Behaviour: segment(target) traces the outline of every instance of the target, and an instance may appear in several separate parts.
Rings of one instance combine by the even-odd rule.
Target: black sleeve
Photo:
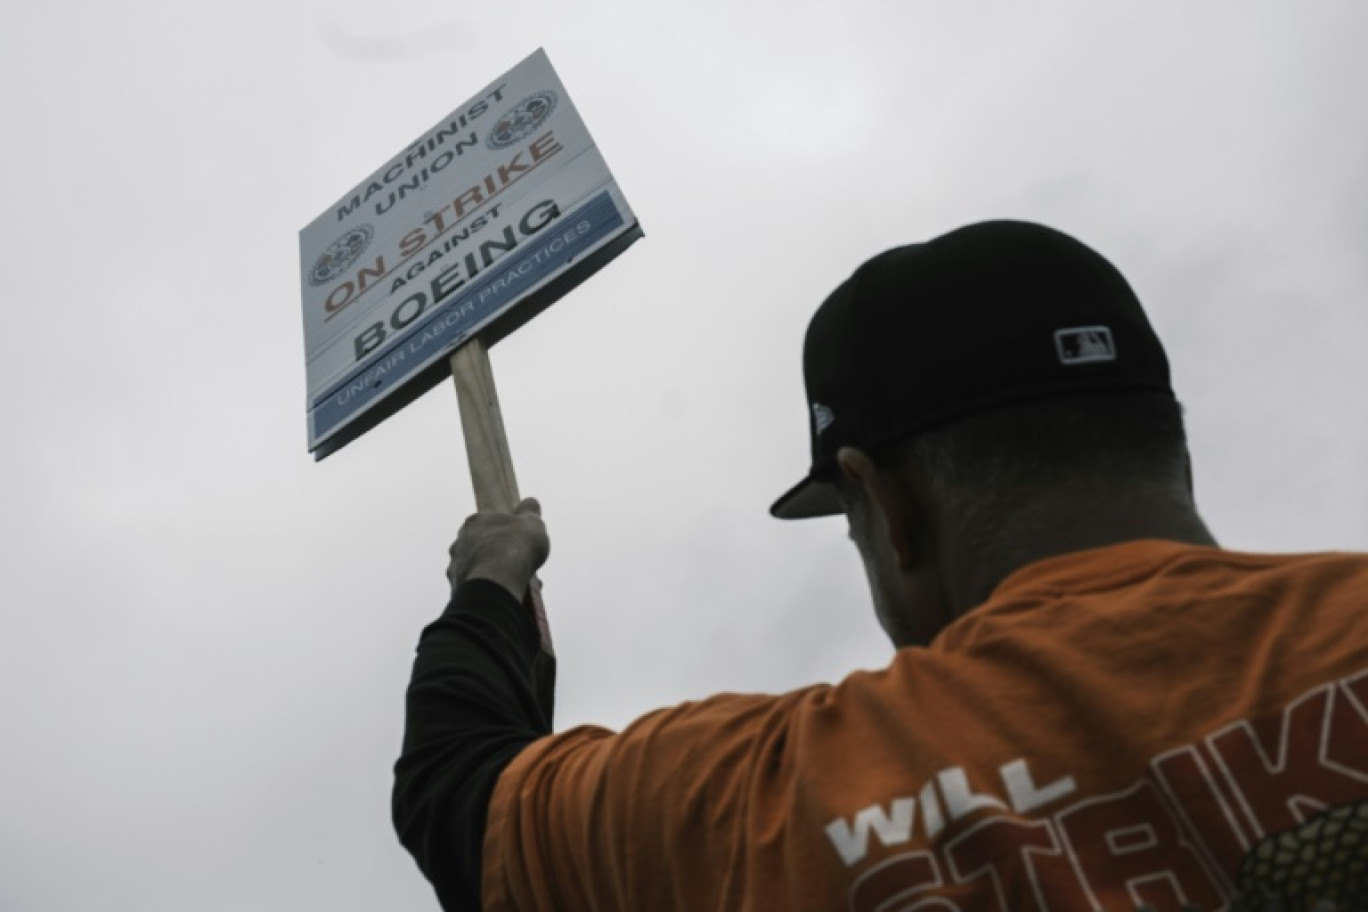
[[[420,639],[406,702],[406,725],[401,756],[396,764],[392,809],[397,834],[433,887],[444,910],[480,909],[481,857],[489,801],[501,771],[527,744],[551,732],[554,661],[542,648],[533,612],[496,583],[474,579],[459,586],[443,615],[426,629]]]

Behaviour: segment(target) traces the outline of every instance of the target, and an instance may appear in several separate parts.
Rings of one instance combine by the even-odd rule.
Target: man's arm
[[[553,660],[542,650],[536,621],[514,592],[526,594],[528,581],[549,550],[534,502],[525,502],[514,516],[479,515],[468,521],[452,550],[451,579],[455,593],[444,614],[421,635],[406,706],[406,726],[402,754],[395,767],[392,817],[401,842],[412,854],[446,909],[480,909],[481,856],[489,798],[503,769],[528,744],[551,731]]]

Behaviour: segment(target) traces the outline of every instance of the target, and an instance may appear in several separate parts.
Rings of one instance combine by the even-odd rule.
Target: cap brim
[[[804,519],[835,515],[843,513],[833,484],[816,480],[810,475],[777,500],[771,508],[770,513],[776,518],[788,520]]]

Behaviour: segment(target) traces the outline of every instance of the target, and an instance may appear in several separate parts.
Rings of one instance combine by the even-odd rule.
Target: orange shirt
[[[536,741],[502,773],[491,802],[482,858],[485,907],[492,910],[816,910],[989,909],[1116,910],[1226,907],[1239,888],[1240,861],[1265,838],[1297,828],[1326,809],[1368,800],[1368,555],[1265,556],[1157,541],[1139,541],[1044,560],[1013,573],[985,603],[947,627],[930,647],[900,649],[887,669],[778,696],[725,695],[648,714],[619,734],[586,726]]]

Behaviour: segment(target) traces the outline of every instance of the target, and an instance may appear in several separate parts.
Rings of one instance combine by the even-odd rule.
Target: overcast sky
[[[267,912],[436,909],[428,887],[392,835],[387,808],[405,684],[417,634],[444,606],[446,547],[472,506],[454,396],[448,384],[320,465],[307,456],[297,230],[421,132],[540,45],[545,47],[648,234],[617,262],[492,352],[521,487],[542,499],[554,546],[543,577],[561,658],[558,724],[623,724],[649,709],[721,690],[784,690],[888,660],[842,520],[779,524],[765,508],[807,469],[799,348],[810,312],[867,255],[991,216],[1040,220],[1097,246],[1132,280],[1167,345],[1190,425],[1200,505],[1224,545],[1243,550],[1368,549],[1368,204],[1368,7],[1356,2],[886,2],[496,3],[79,1],[7,4],[0,53],[5,418],[0,462],[0,911]]]

